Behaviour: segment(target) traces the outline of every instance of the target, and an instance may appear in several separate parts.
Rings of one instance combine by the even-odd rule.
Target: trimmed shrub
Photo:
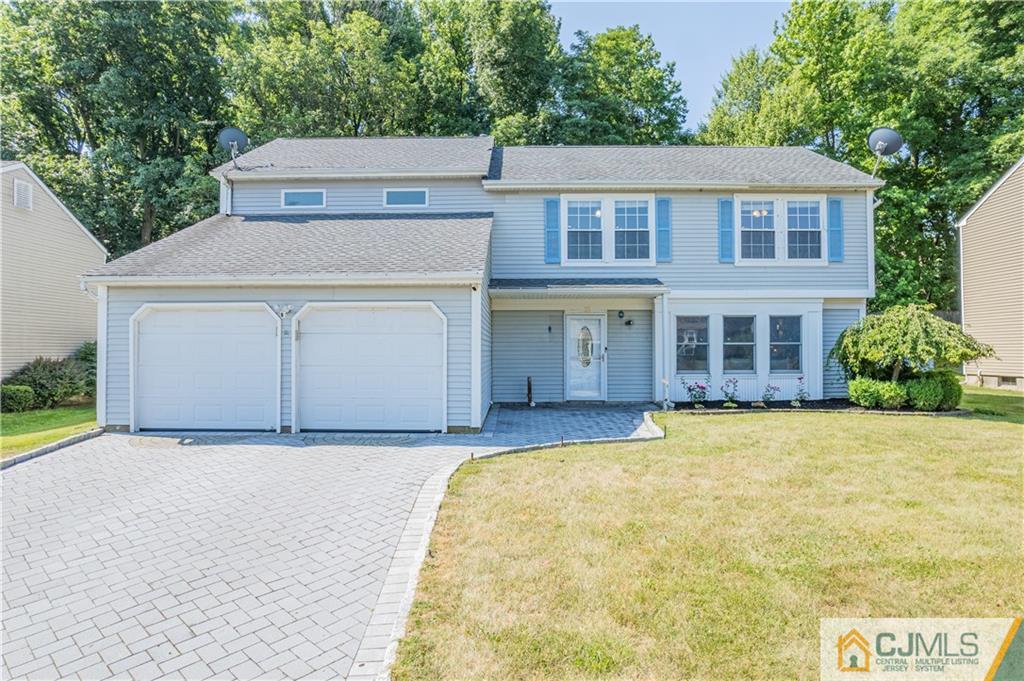
[[[954,409],[959,405],[962,394],[962,387],[958,376],[950,372],[939,371],[930,373],[921,378],[913,380],[907,383],[907,392],[910,403],[915,409],[926,411],[948,411]]]
[[[857,378],[848,382],[848,391],[850,400],[856,404],[868,408],[896,409],[907,402],[907,393],[904,385],[888,381],[883,381],[866,378]]]
[[[96,391],[97,345],[96,341],[87,341],[80,346],[72,356],[75,361],[78,362],[84,372],[86,384],[85,394],[91,397],[95,397]]]
[[[31,409],[35,402],[35,394],[31,387],[23,385],[9,385],[5,384],[0,386],[0,411],[8,413],[21,412]]]
[[[14,373],[6,382],[10,385],[23,385],[31,388],[35,396],[34,408],[52,408],[77,395],[83,394],[86,388],[86,380],[85,373],[79,364],[74,359],[57,359],[38,357]]]

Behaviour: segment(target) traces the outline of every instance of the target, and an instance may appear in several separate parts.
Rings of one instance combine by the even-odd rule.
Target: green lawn
[[[1013,423],[1024,424],[1024,393],[1006,390],[975,387],[965,387],[964,395],[961,401],[961,406],[975,411],[975,417],[990,420],[1005,420]]]
[[[972,391],[969,401],[1003,413],[976,418],[826,414],[658,415],[670,434],[665,441],[569,447],[468,462],[455,475],[442,506],[394,673],[396,679],[480,678],[553,679],[817,679],[820,617],[951,617],[1012,616],[1024,611],[1023,426],[1008,422],[1018,408],[1015,396]]]
[[[0,413],[0,459],[15,455],[90,429],[95,428],[95,405],[62,407],[48,410],[37,410],[19,413]]]

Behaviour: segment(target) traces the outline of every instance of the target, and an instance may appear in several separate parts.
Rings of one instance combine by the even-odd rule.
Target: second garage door
[[[312,304],[298,315],[297,327],[296,396],[297,426],[302,430],[419,431],[444,430],[445,423],[445,321],[435,306],[420,304],[405,306],[354,306],[325,303],[321,305]]]

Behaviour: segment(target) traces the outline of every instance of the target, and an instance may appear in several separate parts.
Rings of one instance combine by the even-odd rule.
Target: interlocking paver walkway
[[[400,630],[439,499],[448,477],[464,459],[513,448],[560,441],[648,436],[640,409],[493,409],[483,433],[473,436],[180,434],[104,435],[3,471],[3,678],[155,679],[160,678],[321,679],[369,677],[382,673]]]

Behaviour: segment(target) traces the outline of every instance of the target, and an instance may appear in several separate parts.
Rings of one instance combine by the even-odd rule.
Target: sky
[[[753,45],[763,50],[771,41],[774,23],[782,18],[789,2],[631,2],[623,0],[602,2],[569,0],[551,2],[553,13],[561,19],[561,42],[568,48],[577,29],[596,34],[612,26],[639,24],[642,33],[652,35],[657,49],[662,53],[663,61],[674,61],[676,65],[676,78],[681,82],[683,94],[688,103],[687,127],[694,130],[710,111],[713,96],[722,76],[729,68],[733,57]]]

